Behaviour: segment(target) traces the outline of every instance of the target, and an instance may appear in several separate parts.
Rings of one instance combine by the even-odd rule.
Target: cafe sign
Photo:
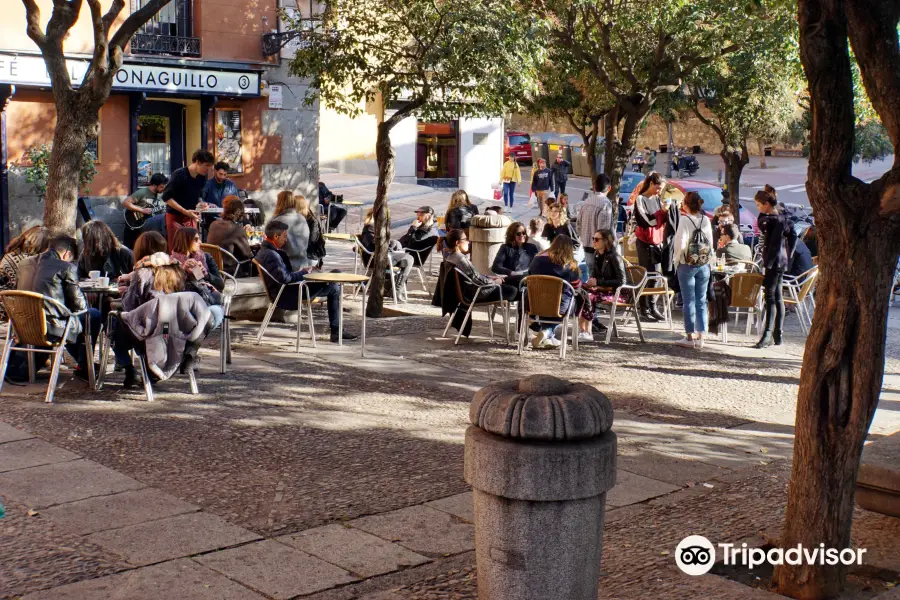
[[[123,64],[114,77],[112,89],[133,91],[255,97],[260,95],[260,74],[256,72],[240,72],[155,65]],[[43,58],[36,56],[0,53],[0,83],[24,86],[50,87],[51,83]],[[90,63],[86,60],[68,59],[67,66],[73,86],[78,87],[86,74]]]

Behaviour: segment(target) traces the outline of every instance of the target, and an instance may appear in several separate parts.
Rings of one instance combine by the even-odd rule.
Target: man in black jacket
[[[89,308],[84,294],[78,285],[77,267],[74,263],[77,247],[76,240],[68,236],[58,236],[51,239],[47,250],[39,257],[35,272],[32,291],[45,295],[62,304],[73,313],[81,312],[70,329],[66,339],[68,351],[77,362],[75,375],[87,381],[87,356],[84,346],[84,329],[89,318],[91,338],[97,339],[101,320],[100,310]],[[66,316],[59,308],[45,303],[48,338],[61,339],[65,332]]]
[[[305,275],[313,271],[315,267],[308,267],[294,272],[286,253],[281,250],[288,238],[288,225],[280,221],[272,220],[265,226],[265,239],[255,258],[270,276],[264,279],[270,297],[275,298],[283,284],[302,282]],[[340,310],[340,286],[333,283],[312,283],[307,286],[311,298],[326,296],[328,315],[331,331],[330,340],[337,344]],[[300,310],[299,295],[299,286],[289,286],[281,293],[276,307],[286,310]],[[342,340],[354,340],[358,337],[343,331]]]
[[[411,254],[414,258],[416,266],[421,266],[435,247],[439,234],[434,221],[434,210],[429,206],[422,206],[416,210],[416,217],[406,234],[399,238],[399,242],[404,249],[412,250]]]
[[[318,181],[318,196],[322,214],[329,215],[328,231],[334,231],[347,214],[347,209],[337,203],[335,195],[331,192],[323,182]]]
[[[554,166],[552,168],[555,195],[558,199],[561,193],[565,193],[569,170],[571,163],[563,159],[561,154],[558,152]]]

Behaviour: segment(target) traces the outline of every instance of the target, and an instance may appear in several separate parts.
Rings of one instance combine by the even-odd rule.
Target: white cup
[[[108,277],[98,277],[96,280],[96,285],[101,288],[105,287],[109,287],[110,283],[110,278]]]
[[[98,270],[94,270],[96,271],[90,271],[89,274],[89,278],[92,280],[96,280],[100,278],[101,274],[102,273]]]

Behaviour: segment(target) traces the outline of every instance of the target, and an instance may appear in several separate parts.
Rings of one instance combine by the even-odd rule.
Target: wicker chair
[[[812,316],[815,306],[813,291],[818,277],[818,265],[796,277],[785,276],[783,281],[784,301],[785,306],[795,306],[803,334],[808,334],[811,326]]]
[[[663,300],[664,315],[670,331],[673,330],[672,305],[675,296],[675,292],[669,288],[667,278],[658,272],[647,272],[645,285],[640,293],[640,297],[654,297],[661,296]]]
[[[224,260],[226,257],[233,261],[236,266],[233,273],[230,274],[232,278],[236,278],[240,270],[243,265],[251,263],[252,259],[240,261],[231,253],[217,245],[202,243],[201,250],[212,257],[220,271],[225,275],[224,264]]]
[[[288,287],[297,286],[301,295],[306,291],[307,296],[306,301],[307,315],[313,347],[317,347],[315,329],[312,312],[313,299],[309,297],[309,288],[302,285],[302,281],[291,283],[280,283],[279,291],[273,300],[266,284],[266,277],[278,283],[276,279],[254,258],[252,263],[256,266],[268,300],[269,306],[257,336],[256,345],[260,343],[277,306],[278,301],[283,293]],[[302,306],[304,298],[298,298],[296,344],[295,351],[300,352],[300,338],[303,316]]]
[[[78,315],[87,311],[74,313],[62,304],[53,299],[34,292],[20,291],[2,291],[0,295],[0,300],[10,320],[0,364],[0,391],[4,382],[10,356],[15,344],[18,352],[51,354],[51,373],[45,400],[52,404],[66,341]],[[59,340],[52,340],[47,338],[47,323],[45,309],[47,305],[52,306],[67,318],[63,334]],[[89,373],[93,372],[93,356],[90,335],[85,335],[85,342],[89,359],[88,363]],[[34,368],[29,356],[29,372],[30,380],[34,380]]]
[[[577,317],[574,313],[576,298],[575,290],[569,282],[558,277],[543,275],[528,275],[520,281],[521,296],[527,305],[523,315],[518,324],[518,352],[521,356],[525,341],[530,322],[558,325],[562,324],[562,338],[560,346],[560,358],[565,360],[569,331],[569,324],[573,325],[574,330],[572,334],[573,350],[577,351],[578,346],[577,323]],[[567,288],[572,294],[572,299],[565,314],[560,313],[560,309],[563,293]]]
[[[738,273],[731,278],[729,282],[731,290],[731,301],[729,305],[735,316],[735,327],[739,326],[741,314],[747,314],[746,336],[751,335],[751,326],[755,320],[757,332],[761,331],[761,319],[764,313],[764,308],[762,300],[763,275],[756,273]],[[728,324],[726,319],[722,327],[722,343],[728,343]],[[751,315],[756,318],[751,322]]]
[[[509,341],[509,328],[510,304],[507,300],[487,301],[478,301],[479,294],[484,290],[499,288],[501,284],[477,284],[456,268],[451,263],[444,261],[441,267],[446,278],[453,278],[444,283],[443,292],[455,294],[458,304],[456,309],[450,315],[442,337],[446,336],[455,316],[462,306],[468,306],[464,319],[458,330],[454,343],[456,345],[459,341],[466,324],[469,320],[475,307],[486,307],[488,312],[490,333],[492,340],[494,336],[493,322],[497,307],[505,310],[504,321],[507,345]],[[465,285],[473,291],[471,300],[467,299],[465,293]]]

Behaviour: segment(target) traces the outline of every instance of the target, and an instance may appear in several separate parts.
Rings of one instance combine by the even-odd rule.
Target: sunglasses
[[[593,237],[592,239],[594,242],[598,242],[603,240],[603,238],[597,237]]]
[[[524,231],[519,231],[518,233],[517,231],[515,235],[518,237],[521,236],[526,236],[526,232]]]

